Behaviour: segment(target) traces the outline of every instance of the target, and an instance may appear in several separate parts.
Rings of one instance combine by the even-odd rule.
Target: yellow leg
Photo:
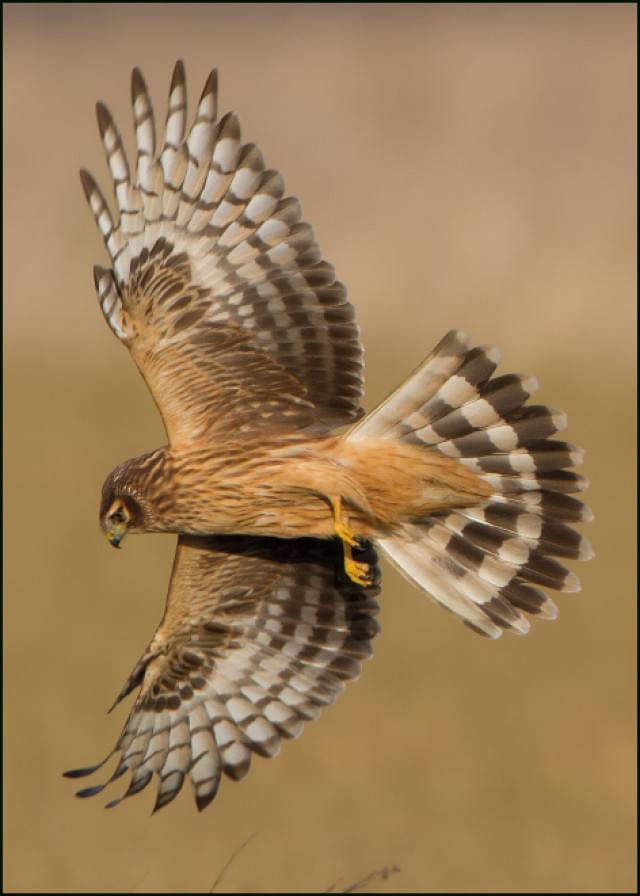
[[[372,578],[370,568],[368,564],[354,560],[352,554],[352,547],[358,545],[358,540],[354,533],[350,530],[345,519],[342,514],[341,497],[330,498],[334,516],[334,532],[341,541],[343,546],[345,572],[353,582],[361,586],[366,586],[372,584]]]
[[[344,544],[354,547],[359,543],[354,533],[349,529],[345,519],[342,514],[341,496],[336,498],[330,498],[334,515],[334,531]]]

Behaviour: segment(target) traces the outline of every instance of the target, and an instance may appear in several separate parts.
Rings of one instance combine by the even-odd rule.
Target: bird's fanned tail
[[[407,381],[348,434],[349,441],[375,437],[422,445],[427,450],[456,460],[493,490],[489,497],[475,505],[439,511],[407,523],[399,532],[378,542],[386,556],[406,577],[481,634],[497,639],[505,627],[526,634],[530,625],[523,612],[554,619],[558,608],[540,587],[569,592],[579,591],[580,581],[555,558],[587,559],[593,555],[590,543],[569,525],[593,518],[589,509],[569,494],[583,490],[589,483],[570,468],[582,462],[583,452],[575,446],[549,438],[566,427],[566,415],[546,407],[525,404],[538,387],[535,378],[513,374],[492,378],[500,357],[495,348],[468,347],[468,337],[460,331],[451,331]]]

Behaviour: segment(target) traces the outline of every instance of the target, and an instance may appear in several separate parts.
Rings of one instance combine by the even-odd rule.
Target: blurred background
[[[377,867],[396,864],[400,872],[370,890],[506,892],[630,891],[635,889],[635,481],[636,4],[430,5],[120,5],[4,4],[5,682],[5,889],[17,892],[207,892],[232,852],[253,834],[218,888],[232,892],[342,890]],[[171,69],[178,56],[184,58],[193,103],[213,65],[220,69],[221,109],[239,112],[245,139],[259,143],[269,166],[281,170],[358,309],[367,356],[367,408],[373,407],[415,367],[448,329],[456,325],[503,350],[502,372],[535,372],[541,383],[539,400],[569,412],[568,439],[585,447],[595,560],[581,568],[582,594],[559,596],[560,619],[492,644],[476,636],[385,567],[381,636],[360,680],[274,761],[257,760],[242,784],[224,781],[215,803],[199,816],[188,789],[170,807],[150,819],[154,788],[107,813],[103,795],[83,803],[60,772],[104,757],[114,742],[130,706],[104,715],[161,617],[175,540],[167,536],[133,540],[117,555],[98,532],[97,511],[102,479],[117,462],[164,443],[161,421],[136,369],[101,317],[92,283],[92,265],[107,258],[80,189],[77,169],[86,165],[106,187],[107,176],[93,111],[96,99],[107,101],[126,138],[130,138],[129,71],[141,65],[162,121]]]

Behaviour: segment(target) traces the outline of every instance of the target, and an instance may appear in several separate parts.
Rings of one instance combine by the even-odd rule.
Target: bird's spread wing
[[[156,773],[160,779],[155,810],[174,799],[187,775],[191,778],[198,807],[202,810],[216,795],[222,771],[236,781],[248,772],[252,751],[266,757],[277,755],[282,739],[298,736],[305,721],[314,719],[360,671],[361,661],[371,655],[371,640],[377,632],[377,585],[364,589],[345,578],[339,544],[311,539],[286,540],[232,536],[205,538],[180,536],[164,618],[149,646],[120,693],[118,701],[141,684],[139,695],[113,752],[119,753],[119,763],[107,784],[130,770],[131,778],[125,797],[141,791]],[[374,569],[376,583],[379,579],[374,551],[368,547],[361,557]],[[106,784],[82,789],[79,796],[90,796],[103,790]],[[73,778],[90,774],[101,766],[65,773]]]
[[[84,190],[112,260],[112,269],[95,268],[95,282],[102,310],[113,332],[128,346],[159,407],[172,445],[202,439],[230,428],[283,430],[340,425],[358,419],[363,388],[362,351],[354,311],[332,267],[322,257],[311,227],[303,221],[298,200],[284,196],[284,181],[276,171],[266,169],[259,149],[253,144],[242,145],[238,120],[232,112],[217,120],[217,76],[213,71],[204,88],[191,129],[186,131],[186,83],[181,61],[174,70],[163,142],[157,145],[154,116],[146,84],[137,68],[132,75],[132,95],[137,153],[136,170],[132,172],[118,131],[105,105],[97,104],[98,123],[114,185],[117,209],[115,218],[90,173],[81,171]]]

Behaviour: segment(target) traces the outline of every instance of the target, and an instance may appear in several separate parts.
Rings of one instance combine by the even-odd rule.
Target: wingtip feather
[[[132,101],[134,104],[139,95],[148,93],[147,85],[141,69],[136,66],[132,71],[131,83],[132,89]]]
[[[92,193],[93,193],[97,186],[95,180],[89,171],[84,168],[80,168],[79,173],[82,187],[87,201],[90,201]]]
[[[96,115],[101,137],[104,137],[107,130],[112,122],[112,117],[106,105],[99,100],[96,104]]]

